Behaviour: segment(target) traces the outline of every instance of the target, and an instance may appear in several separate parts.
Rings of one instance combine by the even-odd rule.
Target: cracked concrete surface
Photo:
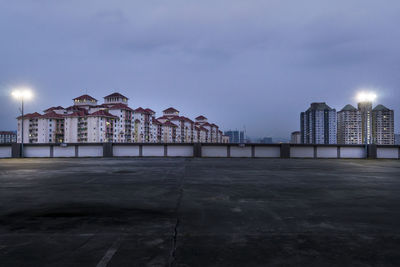
[[[0,266],[304,266],[400,266],[400,160],[316,160],[254,159],[115,158],[111,159],[0,159]]]

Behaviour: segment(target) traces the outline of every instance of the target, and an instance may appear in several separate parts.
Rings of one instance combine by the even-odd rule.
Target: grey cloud
[[[298,114],[313,101],[326,101],[337,109],[353,101],[353,96],[359,87],[366,85],[379,88],[380,101],[399,112],[399,82],[398,78],[400,34],[398,30],[400,3],[394,0],[382,1],[365,0],[341,1],[315,0],[298,1],[266,0],[243,1],[221,0],[189,1],[185,0],[113,1],[98,0],[82,1],[22,1],[0,0],[0,63],[1,121],[6,129],[15,128],[16,106],[9,99],[9,89],[19,84],[31,84],[35,89],[37,98],[26,106],[28,111],[41,110],[51,105],[69,105],[72,98],[87,91],[98,99],[111,91],[118,90],[130,97],[132,106],[148,106],[159,112],[167,106],[176,106],[188,116],[203,114],[226,129],[246,127],[250,135],[288,136],[289,132],[299,129]]]

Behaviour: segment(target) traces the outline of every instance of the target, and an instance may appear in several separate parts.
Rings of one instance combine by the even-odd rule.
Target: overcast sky
[[[216,0],[148,0],[142,1],[64,0],[0,0],[0,130],[16,129],[17,104],[10,96],[11,88],[24,85],[34,88],[35,99],[26,104],[26,112],[41,111],[53,105],[72,105],[72,98],[87,93],[101,101],[104,95],[117,91],[129,97],[130,106],[135,108],[140,106],[152,108],[160,115],[163,109],[172,106],[180,110],[183,115],[193,117],[202,114],[225,130],[245,127],[249,136],[289,137],[291,131],[299,130],[299,113],[307,109],[310,103],[316,101],[325,102],[337,110],[349,103],[356,105],[354,97],[359,88],[374,88],[379,97],[377,101],[396,111],[396,132],[399,132],[400,100],[400,0],[304,0],[300,1]]]

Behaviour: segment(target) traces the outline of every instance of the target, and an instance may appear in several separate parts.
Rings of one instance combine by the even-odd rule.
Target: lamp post
[[[20,155],[23,159],[24,155],[24,100],[27,100],[31,98],[32,96],[32,92],[27,88],[20,88],[22,89],[17,89],[12,92],[12,96],[16,99],[21,101],[21,110],[20,108],[21,114],[21,150]]]
[[[368,157],[368,145],[372,143],[373,142],[372,129],[372,102],[376,99],[377,95],[375,93],[371,92],[359,92],[357,96],[358,104],[358,109],[360,110],[362,118],[362,129],[363,141],[365,145],[365,149],[366,157]]]

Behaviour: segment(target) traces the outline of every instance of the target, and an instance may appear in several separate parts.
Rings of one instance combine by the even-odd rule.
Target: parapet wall
[[[400,159],[400,146],[360,145],[320,145],[286,144],[202,144],[198,143],[194,144],[160,144],[138,143],[77,143],[64,145],[52,144],[24,144],[24,157],[30,158],[39,157],[118,157],[201,157],[205,158],[209,157],[232,158],[346,158],[363,159],[367,158],[376,159]],[[21,144],[0,144],[0,158],[17,158],[21,157]]]

